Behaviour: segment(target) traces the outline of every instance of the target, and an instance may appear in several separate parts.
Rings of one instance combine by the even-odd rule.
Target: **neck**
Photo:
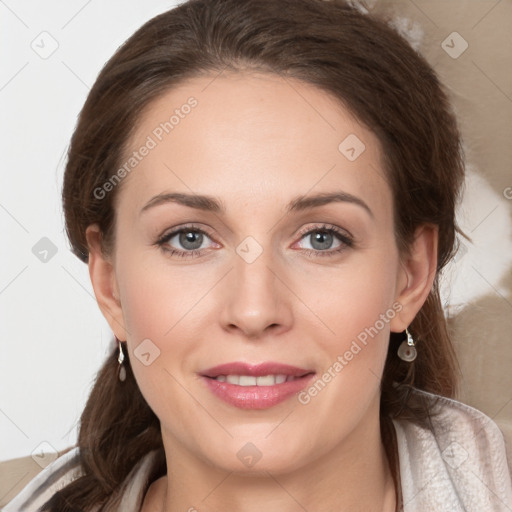
[[[258,512],[263,509],[267,512],[293,512],[312,510],[320,512],[336,510],[340,512],[394,512],[396,507],[395,488],[391,472],[381,438],[378,417],[376,421],[359,428],[328,452],[304,466],[277,473],[267,470],[245,474],[227,471],[207,464],[185,451],[179,443],[171,442],[164,436],[168,473],[159,483],[156,511],[168,512],[236,509],[242,512]]]

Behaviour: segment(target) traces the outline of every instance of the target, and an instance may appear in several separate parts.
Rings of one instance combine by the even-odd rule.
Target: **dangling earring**
[[[126,369],[123,363],[125,358],[124,353],[122,347],[122,342],[119,340],[117,340],[119,349],[118,362],[119,363],[118,374],[119,381],[124,382],[126,379]]]
[[[405,329],[406,338],[401,344],[398,350],[398,357],[404,361],[408,362],[412,362],[416,359],[417,355],[417,351],[415,347],[415,343],[410,333],[407,328]]]

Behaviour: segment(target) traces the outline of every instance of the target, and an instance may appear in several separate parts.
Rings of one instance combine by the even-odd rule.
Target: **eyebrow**
[[[140,215],[152,208],[163,204],[174,203],[196,209],[217,213],[225,213],[226,209],[222,201],[213,196],[181,193],[163,193],[155,196],[148,201],[141,210]],[[361,207],[374,219],[373,213],[369,207],[363,200],[356,196],[342,191],[330,193],[321,193],[314,195],[303,195],[295,198],[286,206],[286,213],[301,211],[318,207],[331,203],[340,202],[355,204]]]

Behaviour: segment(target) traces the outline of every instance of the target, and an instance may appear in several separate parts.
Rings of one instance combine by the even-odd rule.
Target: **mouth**
[[[315,374],[314,370],[306,369],[278,363],[265,363],[254,365],[238,362],[216,366],[204,371],[200,375],[207,387],[216,397],[233,406],[243,409],[266,409],[274,406],[290,398],[298,393],[310,383]]]
[[[241,375],[236,375],[231,374],[227,375],[220,375],[214,378],[217,382],[226,382],[230,384],[247,387],[248,386],[271,386],[295,380],[302,377],[287,376],[283,374],[259,376]]]

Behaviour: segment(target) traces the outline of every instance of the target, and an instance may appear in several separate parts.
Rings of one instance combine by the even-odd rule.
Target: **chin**
[[[286,441],[277,438],[271,441],[263,438],[250,440],[246,436],[244,440],[234,439],[226,446],[225,440],[214,453],[204,454],[209,459],[209,463],[222,470],[249,476],[256,476],[266,472],[273,474],[290,473],[306,463],[304,449],[305,442],[290,446],[290,438]]]

